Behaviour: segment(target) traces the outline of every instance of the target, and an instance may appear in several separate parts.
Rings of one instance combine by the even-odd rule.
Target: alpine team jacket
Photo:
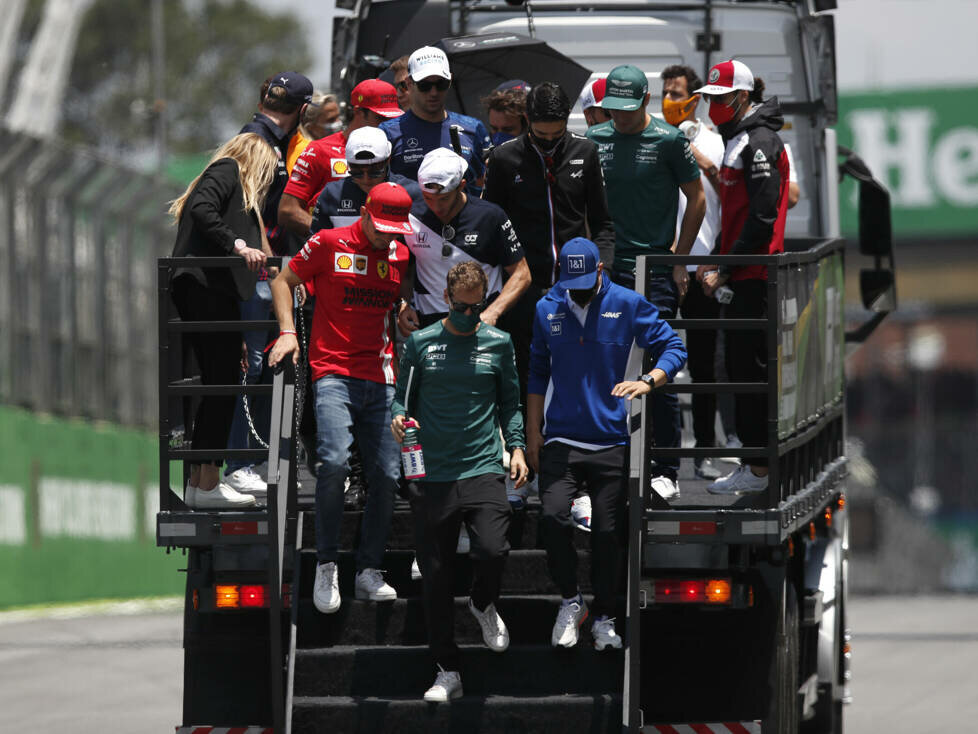
[[[544,439],[562,438],[596,445],[623,445],[629,441],[628,412],[625,399],[610,395],[614,385],[626,379],[638,379],[641,373],[641,349],[650,349],[654,366],[665,371],[671,381],[686,361],[687,353],[682,341],[671,327],[659,317],[657,309],[638,293],[613,283],[608,277],[602,277],[602,286],[589,304],[584,327],[570,309],[570,295],[559,284],[537,303],[531,348],[528,393],[544,396]]]
[[[509,215],[525,253],[533,284],[541,288],[549,288],[555,281],[555,269],[560,247],[575,236],[589,237],[597,245],[606,268],[611,268],[614,258],[615,234],[607,203],[602,172],[595,145],[585,137],[567,131],[551,157],[551,166],[526,133],[493,149],[489,155],[484,198],[500,206]]]
[[[789,181],[789,163],[783,142],[777,132],[783,127],[783,117],[777,98],[772,97],[756,107],[737,123],[721,125],[719,129],[725,144],[723,162],[719,174],[718,192],[721,203],[721,236],[720,255],[772,254],[783,252]],[[719,272],[732,275],[730,280],[767,279],[767,266],[737,266],[721,265]]]

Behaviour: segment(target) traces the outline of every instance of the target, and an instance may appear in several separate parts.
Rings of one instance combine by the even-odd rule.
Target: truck
[[[846,495],[845,358],[896,306],[888,194],[854,152],[837,146],[833,0],[559,2],[360,0],[334,21],[333,48],[338,88],[403,53],[439,40],[535,36],[601,77],[619,63],[635,63],[650,77],[651,111],[658,109],[658,72],[678,62],[705,71],[720,59],[742,58],[781,100],[787,123],[781,135],[792,147],[803,199],[789,214],[784,254],[741,256],[728,262],[767,267],[769,318],[744,320],[673,320],[674,329],[761,330],[768,344],[767,382],[702,384],[680,381],[665,388],[678,394],[755,392],[767,394],[766,444],[738,449],[649,447],[650,414],[643,398],[633,406],[627,551],[618,616],[625,649],[598,653],[583,642],[572,650],[555,650],[547,643],[559,600],[537,537],[540,504],[532,500],[513,517],[500,614],[510,628],[512,645],[500,656],[483,648],[479,628],[464,611],[472,564],[463,553],[456,561],[456,624],[466,696],[447,705],[425,704],[421,695],[432,678],[419,581],[410,576],[415,538],[408,504],[398,501],[385,560],[386,577],[399,593],[395,602],[373,603],[353,600],[353,554],[360,514],[353,508],[344,513],[340,563],[341,609],[321,616],[311,602],[315,563],[312,512],[315,480],[297,457],[297,420],[308,397],[303,363],[275,375],[271,385],[206,386],[176,367],[181,332],[275,328],[273,321],[184,323],[170,316],[168,281],[179,260],[159,260],[160,469],[159,547],[186,554],[183,714],[177,732],[241,731],[254,732],[737,732],[842,734],[850,688],[852,650],[847,614],[849,515]],[[210,393],[271,396],[268,449],[194,452],[181,439],[176,426],[189,425],[187,402]],[[268,504],[245,511],[194,511],[182,504],[177,461],[233,457],[268,462]],[[649,490],[649,463],[665,454],[689,459],[767,457],[771,474],[766,492],[717,498],[684,467],[679,501],[668,502]],[[858,180],[859,236],[852,246],[839,236],[839,181],[844,174]],[[845,260],[856,261],[864,317],[858,325],[845,322]],[[586,534],[576,538],[584,594],[590,569]],[[637,266],[636,290],[643,291],[646,272],[663,256],[645,256]],[[575,108],[571,124],[583,130],[583,118]],[[197,265],[230,266],[221,258]]]

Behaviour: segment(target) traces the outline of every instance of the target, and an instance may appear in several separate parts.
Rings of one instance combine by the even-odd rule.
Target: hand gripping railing
[[[196,461],[236,459],[268,463],[267,507],[259,510],[233,511],[234,517],[255,514],[267,520],[268,531],[265,537],[269,548],[268,581],[270,657],[270,697],[274,732],[288,731],[288,702],[294,662],[296,606],[292,603],[292,620],[287,641],[283,636],[283,586],[286,543],[291,539],[293,545],[302,532],[297,510],[296,445],[304,380],[289,360],[274,374],[273,385],[202,385],[192,379],[170,379],[171,336],[175,334],[257,330],[268,331],[277,328],[277,322],[270,320],[185,322],[171,318],[170,280],[178,267],[245,267],[244,261],[235,257],[194,258],[161,258],[158,262],[159,396],[160,511],[165,512],[189,513],[183,518],[192,520],[195,516],[170,487],[170,460]],[[190,449],[174,443],[171,436],[170,398],[176,396],[192,397],[229,394],[236,395],[271,395],[271,416],[268,449]],[[268,258],[267,267],[282,266],[281,258]],[[182,484],[186,487],[187,471],[185,467]],[[199,529],[206,534],[206,526]]]

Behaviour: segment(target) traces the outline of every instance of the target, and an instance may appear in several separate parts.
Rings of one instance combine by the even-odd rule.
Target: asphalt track
[[[171,733],[180,722],[182,681],[181,616],[172,604],[110,607],[93,616],[91,610],[70,610],[44,614],[0,613],[0,731],[39,734]],[[975,682],[978,669],[978,596],[914,597],[858,597],[850,599],[854,655],[853,704],[846,709],[846,734],[917,734],[976,731],[978,710]]]

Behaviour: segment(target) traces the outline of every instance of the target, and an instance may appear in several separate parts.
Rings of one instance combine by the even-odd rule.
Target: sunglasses
[[[373,167],[355,168],[351,167],[348,173],[350,177],[357,179],[365,177],[372,179],[376,179],[385,177],[387,172],[387,165],[379,167]]]
[[[471,304],[458,301],[450,298],[450,305],[452,310],[461,313],[463,313],[471,309],[473,314],[479,314],[486,308],[488,303],[487,298],[484,298],[477,303]]]
[[[451,84],[451,81],[447,79],[440,79],[437,81],[423,81],[415,82],[415,84],[422,93],[429,93],[433,87],[441,92],[448,90]]]
[[[441,253],[443,258],[449,258],[452,254],[452,245],[448,243],[453,240],[456,234],[454,227],[450,223],[442,226],[441,236],[444,242],[443,243]]]

